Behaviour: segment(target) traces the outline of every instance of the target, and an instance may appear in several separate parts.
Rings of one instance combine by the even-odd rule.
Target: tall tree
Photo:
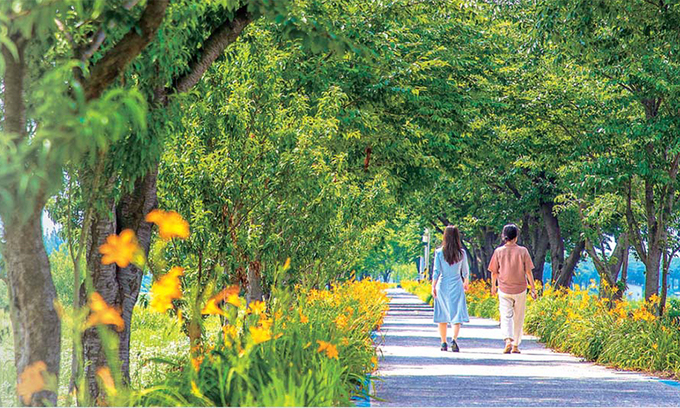
[[[680,33],[677,29],[680,14],[677,9],[667,2],[608,0],[595,3],[584,1],[546,0],[539,2],[538,34],[558,45],[557,54],[591,69],[594,75],[620,87],[623,92],[619,97],[609,101],[620,106],[619,113],[613,116],[607,126],[600,129],[598,137],[609,139],[608,146],[616,146],[621,160],[609,162],[620,172],[625,172],[628,176],[624,193],[627,198],[626,216],[631,242],[646,267],[645,298],[658,294],[660,264],[666,245],[671,220],[676,209],[678,173],[680,162],[677,133],[679,97],[675,84],[678,73],[678,57]]]

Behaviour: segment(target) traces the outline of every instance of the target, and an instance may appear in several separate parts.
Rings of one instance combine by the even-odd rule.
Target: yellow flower
[[[636,322],[641,320],[646,321],[651,321],[653,320],[657,317],[645,309],[644,308],[640,308],[640,309],[634,311],[633,314],[633,318]]]
[[[373,369],[376,369],[378,366],[378,360],[376,356],[373,356],[371,360],[372,365]]]
[[[87,320],[86,326],[91,327],[97,325],[114,325],[118,331],[122,331],[125,326],[124,322],[118,311],[107,304],[99,293],[93,292],[90,296],[88,303],[91,312]]]
[[[265,303],[261,301],[254,301],[250,303],[249,308],[251,312],[259,315],[265,313],[266,307]]]
[[[220,305],[226,301],[227,302],[233,304],[232,295],[238,299],[238,295],[239,287],[236,285],[232,285],[222,290],[216,295],[209,299],[204,307],[201,312],[202,314],[217,315],[225,315],[225,311],[221,309]],[[236,306],[239,307],[238,303]]]
[[[274,316],[276,320],[278,320],[282,318],[283,314],[281,311],[278,311],[274,313]]]
[[[47,370],[46,364],[42,361],[38,361],[26,367],[19,376],[17,388],[17,393],[21,398],[24,404],[28,405],[29,404],[34,393],[44,390],[45,384],[45,380],[42,373]]]
[[[195,381],[191,381],[191,389],[192,394],[199,397],[200,398],[204,397],[203,396]]]
[[[225,312],[218,306],[216,301],[215,300],[211,298],[201,310],[201,314],[214,315],[225,315]]]
[[[117,389],[116,391],[115,383],[112,377],[111,372],[109,368],[104,366],[97,369],[96,374],[100,379],[103,386],[106,390],[109,395],[114,396],[117,394]]]
[[[266,318],[268,319],[261,318],[259,321],[260,326],[266,329],[270,329],[273,323],[273,320],[270,318]]]
[[[239,294],[229,294],[226,301],[236,307],[240,307],[241,303],[241,301],[238,295]]]
[[[252,338],[255,344],[259,344],[270,340],[272,337],[271,331],[267,328],[261,327],[250,327],[249,330]]]
[[[290,257],[288,258],[287,258],[283,266],[283,270],[285,271],[285,270],[289,269],[291,261]]]
[[[343,315],[339,315],[334,319],[334,323],[341,329],[343,329],[347,326],[348,322],[348,321],[347,317]]]
[[[652,348],[655,350],[659,349],[658,348],[658,344],[657,343],[653,343],[655,344],[652,344]]]
[[[176,237],[178,238],[185,239],[189,236],[189,225],[176,211],[168,211],[168,212],[158,209],[156,209],[147,214],[145,221],[155,223],[159,228],[159,235],[164,240],[169,240]]]
[[[157,281],[153,283],[151,290],[152,299],[151,300],[150,305],[153,310],[157,312],[162,313],[173,307],[172,302],[174,299],[178,299],[182,297],[181,284],[179,277],[184,273],[184,269],[180,267],[173,267],[167,274],[163,276]]]
[[[238,335],[238,329],[233,325],[225,325],[224,327],[223,325],[223,330],[226,342],[229,339],[235,339]]]
[[[319,343],[319,347],[317,351],[318,352],[323,352],[325,351],[328,358],[333,358],[338,359],[338,352],[336,346],[328,342],[317,340],[317,343]]]
[[[101,259],[102,264],[107,265],[112,263],[116,263],[120,267],[124,268],[128,266],[132,260],[142,259],[136,263],[143,263],[143,253],[137,242],[134,231],[130,229],[125,229],[118,235],[113,234],[108,236],[105,243],[99,247],[99,252],[103,255]]]

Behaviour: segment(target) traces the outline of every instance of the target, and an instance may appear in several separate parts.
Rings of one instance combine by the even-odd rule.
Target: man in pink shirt
[[[531,288],[531,296],[536,300],[536,291],[532,271],[534,266],[528,251],[526,248],[517,244],[518,228],[514,223],[504,226],[502,235],[505,245],[499,247],[494,251],[488,268],[492,276],[492,293],[494,297],[498,291],[501,326],[504,336],[506,344],[504,350],[504,354],[515,353],[520,354],[519,347],[523,330],[526,302],[527,280]]]

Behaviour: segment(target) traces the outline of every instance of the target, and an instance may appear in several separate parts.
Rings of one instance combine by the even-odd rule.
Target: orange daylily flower
[[[88,301],[88,306],[91,312],[86,323],[86,327],[91,327],[97,325],[115,325],[117,331],[123,331],[125,324],[118,310],[108,305],[99,293],[93,291]]]
[[[336,346],[328,342],[317,340],[319,347],[317,351],[321,353],[325,351],[328,358],[333,358],[338,359],[338,352]]]
[[[237,285],[233,285],[223,289],[216,295],[215,295],[209,299],[204,307],[201,312],[202,314],[217,315],[225,315],[225,311],[220,308],[220,303],[226,302],[236,306],[236,307],[240,307],[240,301],[238,296],[239,288]]]
[[[301,323],[305,324],[309,322],[309,321],[308,317],[301,312],[300,313],[300,319]]]
[[[372,365],[373,369],[376,369],[378,366],[378,360],[376,356],[373,356],[371,360]]]
[[[192,367],[193,367],[195,371],[198,371],[203,361],[203,356],[197,356],[191,358]]]
[[[117,389],[116,391],[115,383],[111,374],[109,367],[104,366],[97,369],[96,374],[100,379],[102,384],[106,390],[109,395],[114,396],[117,394]]]
[[[42,373],[47,370],[46,364],[42,361],[38,361],[27,366],[19,376],[19,379],[17,387],[17,393],[21,398],[24,404],[28,405],[31,401],[33,394],[43,390],[45,386],[45,380]]]
[[[164,240],[169,240],[173,238],[187,239],[189,235],[189,224],[183,219],[181,215],[174,211],[167,211],[156,209],[147,214],[145,218],[146,221],[155,223],[159,228],[159,235]]]
[[[184,273],[184,269],[180,267],[173,267],[167,274],[163,276],[157,281],[153,283],[151,290],[152,297],[150,305],[153,310],[157,312],[162,313],[173,307],[172,302],[174,299],[178,299],[182,297],[181,284],[179,277]]]
[[[102,264],[107,265],[115,262],[119,267],[126,268],[131,262],[136,261],[135,263],[143,263],[143,252],[137,241],[134,231],[130,229],[125,229],[118,235],[113,234],[108,236],[105,243],[99,247],[99,252],[103,255],[101,259]]]

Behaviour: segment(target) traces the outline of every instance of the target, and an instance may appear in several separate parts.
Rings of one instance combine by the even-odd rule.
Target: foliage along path
[[[680,383],[663,380],[637,373],[617,371],[589,363],[567,354],[553,352],[542,345],[532,336],[525,336],[521,346],[522,354],[503,355],[501,349],[503,344],[497,322],[491,319],[471,318],[471,322],[462,328],[459,340],[461,353],[443,352],[439,350],[440,341],[436,328],[432,321],[432,308],[401,288],[388,290],[391,299],[390,308],[380,334],[384,335],[383,355],[380,360],[377,374],[383,381],[376,381],[374,391],[377,398],[371,401],[374,406],[644,406],[676,406],[680,404]]]

